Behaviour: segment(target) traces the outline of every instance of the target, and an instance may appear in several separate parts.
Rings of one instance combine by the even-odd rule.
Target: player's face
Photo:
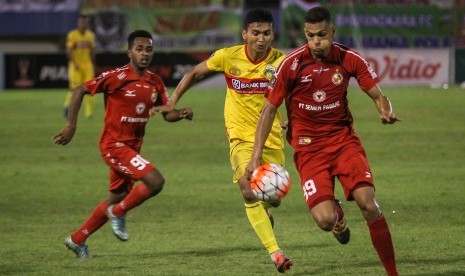
[[[131,49],[129,49],[128,53],[131,63],[135,69],[140,70],[145,70],[151,63],[153,56],[153,46],[152,39],[143,37],[138,37],[134,39]]]
[[[313,57],[320,60],[323,59],[329,55],[333,38],[335,33],[335,29],[333,25],[325,21],[324,22],[314,23],[304,23],[304,30],[307,41],[307,43]]]
[[[272,23],[259,22],[255,22],[248,25],[247,30],[242,30],[242,37],[247,45],[249,53],[256,54],[260,54],[265,53],[270,46],[274,38],[273,28]]]
[[[77,28],[82,31],[86,30],[88,27],[89,19],[86,17],[80,17],[78,20],[77,24]]]

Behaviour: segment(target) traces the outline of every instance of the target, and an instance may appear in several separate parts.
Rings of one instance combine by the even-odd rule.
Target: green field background
[[[92,119],[80,117],[76,137],[66,147],[53,145],[52,138],[66,124],[61,111],[66,90],[0,91],[0,188],[0,275],[276,275],[275,268],[248,223],[238,188],[231,181],[232,173],[229,163],[229,150],[224,131],[223,116],[224,89],[195,89],[184,96],[179,106],[191,106],[195,113],[194,122],[165,123],[159,115],[149,121],[142,155],[158,167],[167,180],[161,194],[128,213],[129,242],[122,243],[112,235],[109,225],[105,225],[87,241],[92,259],[80,260],[63,246],[64,238],[81,225],[93,209],[107,194],[108,169],[99,156],[98,143],[103,121],[103,101],[101,95],[96,97],[96,113]],[[465,275],[465,141],[465,90],[455,87],[447,89],[432,89],[425,87],[385,88],[393,103],[396,113],[404,122],[388,126],[379,123],[377,112],[371,100],[357,89],[351,89],[349,96],[356,128],[365,146],[374,174],[378,199],[390,225],[401,275]],[[281,247],[295,264],[287,275],[384,275],[384,271],[372,246],[366,225],[356,205],[343,201],[352,235],[350,243],[342,247],[331,235],[320,230],[313,221],[303,201],[298,178],[292,160],[292,150],[287,146],[287,166],[292,178],[292,187],[280,208],[273,210],[276,236]],[[343,197],[339,184],[336,189],[337,197]]]

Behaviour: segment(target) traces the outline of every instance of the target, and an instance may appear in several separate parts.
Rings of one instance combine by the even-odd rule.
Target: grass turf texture
[[[173,124],[165,123],[159,115],[149,122],[142,154],[159,168],[166,178],[166,185],[161,194],[128,213],[129,242],[123,244],[114,237],[107,223],[87,241],[92,258],[84,261],[77,258],[63,246],[64,238],[80,226],[96,205],[107,196],[108,169],[99,156],[98,142],[102,125],[103,103],[101,95],[96,97],[96,111],[93,119],[87,120],[81,115],[75,139],[65,147],[53,145],[51,138],[66,124],[61,113],[65,90],[46,91],[40,90],[0,92],[0,183],[2,190],[0,201],[0,275],[269,275],[277,272],[248,223],[238,188],[231,183],[228,146],[224,132],[222,107],[224,99],[224,88],[192,91],[183,98],[179,106],[189,105],[195,110],[194,124],[183,121]],[[393,102],[396,112],[405,121],[391,126],[382,126],[371,100],[356,89],[349,92],[351,109],[355,118],[355,126],[365,146],[374,173],[378,199],[390,225],[401,275],[465,275],[465,207],[464,203],[465,113],[465,91],[455,87],[445,90],[434,90],[424,87],[383,89]],[[293,164],[291,149],[287,146],[287,167],[292,177],[292,187],[280,208],[273,210],[276,236],[280,245],[295,264],[288,275],[384,275],[384,270],[371,244],[367,228],[355,203],[343,202],[353,237],[348,245],[342,246],[329,234],[318,229],[306,208]],[[336,195],[342,199],[341,189],[337,184]]]

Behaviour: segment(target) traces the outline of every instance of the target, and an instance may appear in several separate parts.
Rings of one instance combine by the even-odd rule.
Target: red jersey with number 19
[[[163,105],[168,102],[168,95],[163,82],[160,77],[147,70],[143,76],[137,76],[129,64],[110,71],[105,72],[93,79],[84,83],[92,95],[99,93],[104,93],[105,111],[105,123],[100,142],[100,149],[106,149],[126,145],[140,149],[145,131],[145,126],[150,117],[149,111],[152,106]]]
[[[356,52],[340,44],[333,42],[330,55],[324,60],[320,61],[313,58],[307,45],[301,47],[288,54],[279,67],[268,88],[267,99],[272,105],[279,106],[285,98],[288,115],[289,127],[287,134],[287,140],[295,150],[317,151],[329,145],[343,141],[342,137],[353,132],[353,119],[348,107],[347,90],[350,78],[354,77],[363,91],[367,91],[373,87],[380,81],[376,74],[364,59]]]

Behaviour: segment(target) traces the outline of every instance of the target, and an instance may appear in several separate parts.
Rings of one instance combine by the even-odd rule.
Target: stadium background
[[[125,40],[127,33],[135,29],[143,28],[152,32],[157,52],[151,69],[162,76],[168,86],[175,86],[187,69],[207,57],[214,49],[240,43],[241,15],[249,8],[259,6],[269,8],[275,16],[278,35],[274,46],[287,50],[305,43],[301,27],[305,11],[309,8],[321,4],[330,8],[337,26],[336,40],[355,48],[364,54],[387,86],[429,85],[433,87],[446,87],[451,84],[465,82],[465,0],[323,0],[319,1],[305,0],[176,0],[172,1],[116,0],[39,0],[10,1],[2,0],[0,7],[0,90],[20,88],[67,88],[66,58],[64,50],[65,33],[74,27],[79,13],[89,14],[91,18],[91,28],[95,31],[97,39],[97,74],[113,66],[126,63]],[[204,85],[222,86],[221,79],[210,78]]]

